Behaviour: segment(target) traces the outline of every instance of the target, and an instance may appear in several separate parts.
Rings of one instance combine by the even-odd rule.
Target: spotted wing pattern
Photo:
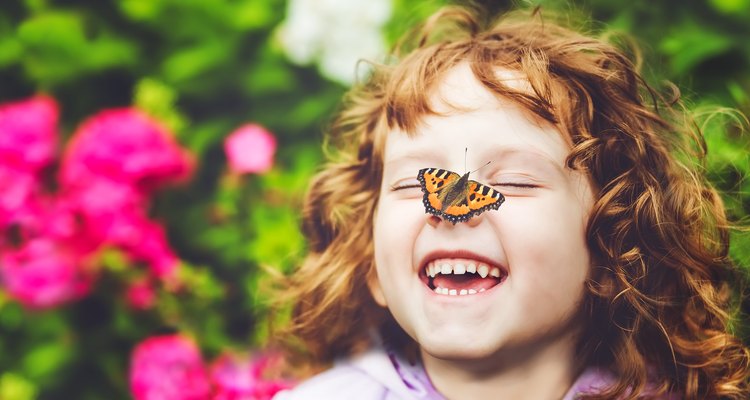
[[[489,186],[470,180],[468,185],[467,202],[472,216],[477,215],[488,210],[497,210],[505,200],[505,197],[498,191]]]
[[[474,216],[491,209],[498,209],[505,199],[501,193],[488,186],[472,180],[467,180],[454,172],[437,168],[425,168],[418,171],[418,179],[424,194],[423,201],[426,213],[432,214],[454,223],[467,221]],[[453,199],[449,204],[447,199]]]

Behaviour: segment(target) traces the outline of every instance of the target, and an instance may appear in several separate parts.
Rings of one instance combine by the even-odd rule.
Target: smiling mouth
[[[507,276],[506,272],[499,268],[485,263],[467,259],[437,259],[429,262],[420,273],[421,280],[436,294],[454,296],[474,295],[490,289],[503,282]]]

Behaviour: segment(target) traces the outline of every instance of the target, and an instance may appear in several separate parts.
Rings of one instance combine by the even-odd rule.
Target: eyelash
[[[398,184],[391,186],[391,190],[393,191],[404,190],[402,189],[418,188],[422,186],[419,184]]]
[[[525,183],[503,182],[499,182],[497,183],[493,183],[489,185],[492,186],[501,186],[519,188],[526,189],[530,189],[537,188],[540,186],[533,184]]]

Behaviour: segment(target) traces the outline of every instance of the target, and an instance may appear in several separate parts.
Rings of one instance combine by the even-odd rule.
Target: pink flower
[[[268,171],[272,167],[273,159],[277,144],[274,136],[261,126],[256,124],[246,124],[237,129],[228,136],[224,142],[224,147],[229,166],[232,171],[236,173],[263,173]]]
[[[218,358],[211,367],[211,378],[215,386],[215,392],[212,400],[270,400],[278,391],[292,387],[290,382],[280,379],[270,379],[265,376],[275,360],[272,356],[268,355],[261,356],[254,360],[247,356],[225,354]]]
[[[88,247],[89,252],[105,246],[111,246],[123,250],[132,260],[143,262],[149,266],[155,276],[162,279],[170,278],[179,264],[179,260],[170,247],[163,226],[146,218],[146,197],[131,186],[120,184],[108,179],[101,178],[88,181],[87,185],[67,190],[59,201],[68,213],[76,216],[73,221],[78,225],[73,227],[60,225],[59,232],[63,232],[66,226],[70,232],[68,244],[75,245],[83,251]]]
[[[0,221],[0,229],[4,229],[0,235],[0,253],[7,248],[18,248],[23,244],[31,240],[40,239],[57,243],[56,247],[66,248],[67,253],[76,254],[81,257],[85,257],[87,252],[69,251],[68,239],[75,237],[75,233],[69,231],[76,218],[64,209],[60,208],[56,198],[38,193],[27,197],[23,203],[10,213],[6,215],[7,219]]]
[[[137,310],[146,310],[151,308],[154,304],[156,299],[156,295],[152,284],[146,278],[132,283],[128,288],[126,294],[126,301],[129,306]]]
[[[105,245],[111,245],[114,241],[123,240],[119,236],[124,224],[129,230],[133,223],[130,221],[135,218],[143,219],[142,215],[146,214],[145,205],[146,201],[144,195],[131,186],[120,184],[104,178],[87,180],[86,184],[73,189],[69,188],[61,193],[57,199],[58,207],[61,213],[67,213],[75,217],[70,224],[59,226],[57,230],[61,233],[66,229],[69,237],[83,245],[95,249]]]
[[[28,212],[27,205],[41,189],[41,172],[54,161],[57,136],[58,107],[54,100],[45,96],[37,96],[29,99],[0,105],[0,230],[4,230],[11,224],[17,223]]]
[[[76,132],[68,145],[62,163],[61,184],[71,187],[86,186],[90,180],[106,178],[114,182],[132,186],[143,192],[148,193],[167,183],[185,178],[190,174],[192,167],[191,156],[179,146],[168,131],[153,119],[138,110],[130,108],[104,110],[84,122]]]
[[[58,243],[45,238],[37,238],[27,242],[18,249],[3,249],[0,256],[0,280],[10,296],[31,308],[47,308],[82,297],[90,291],[92,280],[90,275],[85,273],[83,269],[84,259],[78,255],[69,251]]]
[[[9,168],[7,166],[0,164],[0,231],[4,230],[10,225],[16,223],[29,213],[29,207],[33,200],[34,195],[38,192],[39,181],[33,174]]]
[[[205,367],[199,351],[193,341],[180,335],[163,335],[149,338],[138,344],[132,355],[130,370],[130,388],[135,400],[206,400],[210,398],[210,385]]]
[[[108,239],[111,243],[124,251],[132,260],[145,262],[158,279],[171,279],[179,265],[179,259],[173,252],[168,243],[164,229],[161,225],[142,216],[122,214],[118,220]]]
[[[123,184],[104,178],[99,178],[82,182],[73,190],[67,190],[62,193],[64,200],[69,204],[80,210],[85,210],[88,215],[95,217],[115,213],[145,212],[145,206],[147,203],[147,197],[132,186]]]
[[[54,160],[57,137],[57,127],[59,112],[57,104],[52,98],[41,95],[24,100],[0,105],[0,162],[6,167],[35,174],[48,165]]]

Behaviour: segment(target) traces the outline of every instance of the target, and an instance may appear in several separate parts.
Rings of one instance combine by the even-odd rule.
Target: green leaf
[[[170,82],[180,82],[196,78],[201,75],[228,62],[228,58],[230,54],[230,44],[225,41],[216,40],[212,40],[172,53],[165,61],[162,67],[165,78]]]
[[[17,37],[25,49],[24,64],[27,74],[33,79],[46,83],[54,83],[67,80],[87,73],[112,67],[129,65],[137,60],[137,51],[133,43],[108,36],[105,32],[89,39],[85,32],[85,25],[81,15],[68,12],[50,12],[37,15],[25,21],[19,26]]]
[[[0,399],[5,400],[31,400],[37,397],[37,388],[34,383],[17,374],[10,372],[4,372],[0,377]]]
[[[0,68],[18,62],[23,52],[23,47],[20,42],[13,37],[4,37],[0,39]]]
[[[745,12],[749,11],[750,7],[750,0],[709,0],[708,3],[716,10],[724,14],[731,15],[738,13]]]
[[[160,0],[119,0],[118,6],[122,13],[130,19],[136,21],[147,21],[152,20],[159,16],[164,6],[164,1]]]
[[[74,13],[52,12],[40,14],[24,21],[18,28],[18,37],[26,44],[40,51],[54,52],[63,55],[74,55],[80,52],[86,45],[86,39],[84,34],[83,23],[80,16]]]
[[[732,232],[731,237],[731,241],[730,254],[737,263],[738,265],[743,266],[747,269],[750,268],[750,232]]]
[[[193,266],[184,262],[179,269],[179,277],[180,282],[190,289],[191,294],[199,298],[206,300],[216,300],[222,298],[224,294],[224,290],[223,286],[211,273],[209,269],[202,267]]]
[[[233,15],[230,16],[233,26],[242,31],[253,30],[270,26],[275,19],[278,11],[270,1],[247,0],[234,7],[233,11]]]
[[[24,323],[24,312],[21,305],[18,303],[10,300],[4,292],[0,291],[0,326],[2,326],[4,331],[8,331],[18,329]]]
[[[127,41],[102,35],[98,39],[88,44],[86,51],[85,65],[89,71],[102,70],[114,66],[120,66],[129,65],[135,62],[137,52],[134,45]]]
[[[727,36],[719,32],[716,32],[706,27],[693,22],[686,22],[681,26],[677,27],[661,41],[660,47],[663,52],[671,56],[670,62],[670,66],[673,72],[678,75],[686,74],[699,64],[711,58],[729,51],[733,44],[732,40]]]
[[[48,7],[48,0],[24,0],[27,9],[33,12],[39,12]]]
[[[136,85],[134,99],[134,104],[140,109],[146,112],[163,123],[173,132],[177,134],[183,131],[187,123],[187,118],[178,111],[175,104],[177,100],[178,94],[174,88],[162,82],[152,78],[142,78]]]
[[[243,81],[243,85],[246,92],[258,97],[260,97],[275,93],[287,93],[292,92],[299,87],[299,82],[296,77],[289,68],[288,64],[277,58],[261,57],[257,62],[250,66],[249,70]]]
[[[735,81],[727,82],[727,88],[732,98],[736,103],[740,105],[750,103],[750,96],[746,90],[740,84]]]
[[[275,168],[261,177],[263,186],[265,192],[280,192],[289,197],[297,197],[300,202],[302,195],[307,188],[312,175],[321,164],[322,160],[322,155],[320,147],[320,143],[312,141],[305,143],[301,143],[294,145],[286,146],[280,149],[279,158],[291,160],[291,166],[285,169],[279,168]]]
[[[68,343],[56,342],[44,343],[38,345],[26,354],[23,359],[23,364],[24,370],[29,377],[36,380],[58,374],[63,367],[72,357],[72,351]]]
[[[288,266],[301,252],[304,248],[304,240],[299,228],[300,224],[298,211],[287,207],[270,207],[262,203],[255,206],[252,211],[252,223],[255,234],[248,247],[248,253],[252,259],[261,264],[278,267]]]

